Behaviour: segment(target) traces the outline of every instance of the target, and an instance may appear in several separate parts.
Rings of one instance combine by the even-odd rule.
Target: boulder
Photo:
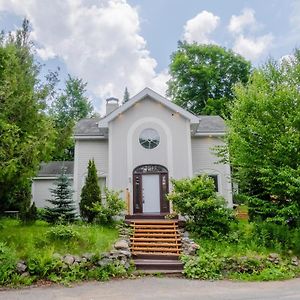
[[[63,257],[63,262],[70,266],[71,265],[75,262],[75,260],[74,256],[68,254]]]
[[[16,266],[16,269],[19,274],[21,274],[25,272],[27,268],[27,267],[24,261],[19,261]]]
[[[292,256],[291,263],[294,267],[295,266],[299,266],[299,260],[295,255],[293,258]]]
[[[115,243],[114,248],[118,250],[128,250],[129,248],[128,242],[126,240],[122,239],[123,240],[119,240]]]
[[[270,253],[268,257],[268,260],[273,263],[276,264],[277,264],[281,261],[280,260],[279,254],[275,253]]]
[[[90,261],[94,255],[91,253],[85,253],[81,255],[81,257],[87,259],[85,260]]]

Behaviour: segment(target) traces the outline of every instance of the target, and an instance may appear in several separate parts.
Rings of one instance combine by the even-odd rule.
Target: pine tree
[[[82,219],[89,221],[87,222],[91,222],[94,220],[95,216],[95,212],[91,211],[92,206],[93,208],[93,203],[100,203],[101,205],[101,191],[98,182],[97,170],[95,164],[94,160],[90,160],[88,166],[88,173],[85,182],[85,184],[82,189],[81,194],[81,200],[79,205],[80,207],[80,212]]]
[[[129,102],[130,96],[130,95],[126,86],[125,89],[123,99],[123,104],[127,102],[128,100]]]
[[[52,199],[46,200],[52,204],[52,207],[46,207],[45,215],[45,219],[50,223],[62,223],[71,222],[75,221],[77,217],[76,215],[76,211],[74,203],[72,196],[74,191],[71,189],[69,180],[66,174],[66,168],[63,167],[61,170],[61,173],[57,180],[55,188],[51,189]]]

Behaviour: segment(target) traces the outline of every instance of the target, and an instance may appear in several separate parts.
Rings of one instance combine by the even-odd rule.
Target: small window
[[[147,128],[142,131],[139,137],[139,141],[142,146],[146,149],[153,149],[158,146],[158,145],[160,141],[160,137],[158,133],[155,129],[149,128]]]
[[[218,186],[218,175],[208,175],[208,177],[212,178],[215,186],[215,191],[218,192],[219,191]]]

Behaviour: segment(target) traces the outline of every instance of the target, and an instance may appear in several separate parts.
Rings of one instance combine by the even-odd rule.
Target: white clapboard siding
[[[214,152],[213,147],[220,145],[225,145],[221,138],[215,137],[192,137],[192,155],[193,175],[204,173],[211,175],[218,175],[218,180],[219,192],[227,201],[229,206],[232,206],[232,196],[231,185],[230,168],[228,164],[219,163],[220,158],[218,158]]]

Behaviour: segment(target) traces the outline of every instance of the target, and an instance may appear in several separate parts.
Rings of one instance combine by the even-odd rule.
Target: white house
[[[146,88],[119,107],[117,98],[107,98],[106,109],[106,116],[99,119],[82,119],[76,126],[74,135],[75,143],[75,153],[74,162],[64,162],[67,166],[69,175],[73,182],[74,200],[78,204],[80,200],[80,193],[84,183],[87,172],[88,160],[94,159],[97,167],[100,186],[122,191],[122,196],[128,203],[128,214],[142,216],[163,215],[173,211],[165,197],[171,188],[170,178],[178,179],[190,177],[205,173],[214,178],[217,191],[226,199],[228,206],[232,208],[232,193],[230,169],[230,165],[218,163],[218,158],[214,153],[213,146],[223,145],[223,138],[226,129],[223,119],[218,116],[196,116],[187,111],[148,88]],[[39,208],[45,205],[45,199],[49,198],[49,188],[60,171],[63,162],[51,162],[53,163],[42,165],[41,171],[33,181],[33,200]]]

